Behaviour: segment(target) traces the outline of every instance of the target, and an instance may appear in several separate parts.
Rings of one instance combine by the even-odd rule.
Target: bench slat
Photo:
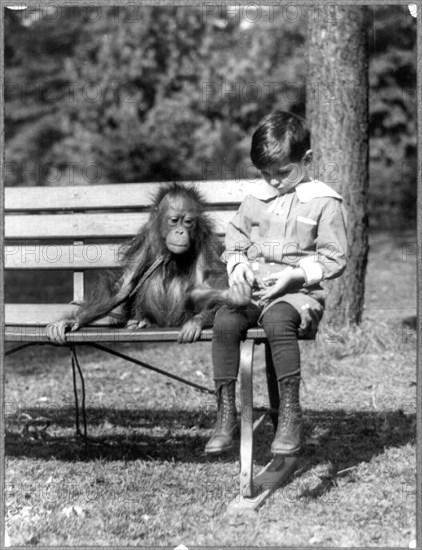
[[[44,326],[51,322],[55,322],[67,316],[70,316],[77,310],[78,306],[69,303],[61,304],[37,304],[28,303],[24,304],[5,304],[5,324],[12,326]],[[113,320],[109,317],[103,317],[92,324],[99,327],[108,327],[113,324]]]
[[[119,261],[123,257],[119,251],[122,247],[115,243],[101,244],[91,244],[75,245],[70,243],[68,244],[55,244],[37,245],[33,244],[23,245],[15,245],[5,246],[4,258],[6,269],[30,269],[34,270],[55,269],[77,270],[115,268],[119,266]]]
[[[67,316],[70,316],[77,310],[78,306],[69,303],[61,304],[37,304],[28,303],[24,304],[5,304],[5,325],[44,326],[51,322],[57,321]],[[94,322],[93,325],[98,326],[109,326],[113,324],[113,320],[109,317],[104,317]]]
[[[126,212],[122,213],[59,214],[55,215],[10,215],[5,217],[5,238],[10,239],[61,239],[65,238],[74,239],[101,238],[128,238],[133,236],[148,219],[148,213],[141,213]],[[217,233],[221,235],[225,233],[229,222],[233,216],[234,211],[213,211],[211,216],[214,222]]]
[[[166,184],[158,183],[117,184],[82,186],[44,187],[5,187],[5,211],[26,211],[71,210],[86,209],[95,210],[111,208],[115,209],[130,208],[148,208],[151,204],[152,198],[160,186]],[[237,180],[194,182],[179,182],[185,185],[195,185],[204,195],[208,204],[213,205],[238,205],[245,195],[261,193],[263,197],[271,196],[275,192],[262,180],[253,180],[251,174],[251,181],[245,180]]]
[[[77,343],[102,342],[173,342],[177,341],[179,329],[175,328],[152,328],[135,331],[126,329],[118,329],[106,327],[89,327],[67,335],[67,341]],[[10,326],[6,325],[5,330],[5,340],[8,342],[29,342],[46,343],[50,342],[45,333],[45,327],[38,325],[35,326],[23,325]],[[265,335],[263,329],[259,328],[252,328],[247,331],[246,339],[265,340]],[[204,329],[201,333],[200,341],[208,341],[212,340],[212,329]]]
[[[5,324],[14,325],[44,325],[61,319],[66,315],[71,315],[77,308],[77,306],[70,304],[53,304],[5,304]]]
[[[76,305],[68,304],[5,304],[5,323],[8,335],[18,334],[22,327],[27,327],[28,334],[39,329],[51,322],[57,321],[67,315],[71,315],[77,309]],[[128,334],[132,332],[127,329],[120,329],[110,327],[110,318],[109,317],[95,321],[95,327],[90,327],[86,329],[82,329],[74,334],[79,334],[83,331],[92,334],[96,332],[101,333],[107,330],[111,332],[117,331],[121,334]],[[178,328],[152,328],[148,329],[143,329],[138,333],[156,335],[159,333],[166,335],[163,339],[172,334],[172,338],[177,337],[178,332]],[[256,328],[248,330],[248,338],[264,337],[263,329]]]

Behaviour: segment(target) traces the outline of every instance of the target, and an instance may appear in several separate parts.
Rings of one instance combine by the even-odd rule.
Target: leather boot
[[[271,448],[271,452],[275,454],[290,455],[297,453],[301,449],[302,432],[303,428],[302,421],[302,413],[300,405],[299,396],[300,376],[292,376],[279,381],[280,397],[280,401],[277,430]]]
[[[235,400],[236,380],[225,380],[216,382],[217,412],[217,421],[214,429],[214,433],[206,445],[205,450],[205,454],[220,454],[233,448],[233,437],[237,431],[238,427],[237,422],[237,416]]]

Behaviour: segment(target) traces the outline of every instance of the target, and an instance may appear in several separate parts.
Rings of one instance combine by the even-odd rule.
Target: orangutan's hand
[[[46,331],[47,337],[54,342],[60,344],[64,344],[66,341],[66,332],[74,332],[80,328],[79,322],[73,319],[74,320],[63,320],[47,324]]]
[[[196,341],[199,339],[203,325],[197,318],[192,318],[185,323],[181,328],[178,335],[178,343],[191,343]]]
[[[253,271],[248,264],[244,263],[238,263],[235,267],[229,276],[229,286],[231,287],[237,285],[250,284],[248,285],[252,286],[255,279],[255,276]]]
[[[229,305],[240,306],[245,306],[251,302],[252,294],[252,287],[247,283],[240,283],[232,286],[227,290],[226,300]]]

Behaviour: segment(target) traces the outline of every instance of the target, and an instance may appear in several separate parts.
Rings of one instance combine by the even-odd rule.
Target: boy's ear
[[[308,149],[305,154],[303,158],[304,163],[305,162],[309,162],[312,161],[313,154],[312,149]]]

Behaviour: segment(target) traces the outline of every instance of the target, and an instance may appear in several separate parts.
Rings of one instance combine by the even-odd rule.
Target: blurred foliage
[[[251,178],[256,174],[249,160],[250,136],[258,120],[274,108],[282,108],[305,116],[306,52],[306,18],[294,8],[262,8],[258,14],[210,4],[213,9],[181,7],[61,7],[59,13],[44,12],[41,16],[6,11],[5,53],[6,185],[59,185],[122,182]],[[385,214],[413,216],[415,211],[416,151],[415,118],[416,106],[416,24],[410,14],[403,15],[403,6],[374,7],[370,46],[371,186],[370,209],[376,222]]]
[[[379,220],[390,226],[397,216],[405,218],[407,223],[416,219],[417,155],[416,115],[417,111],[416,70],[416,19],[409,15],[406,4],[399,6],[373,7],[373,22],[370,45],[369,81],[370,85],[370,125],[371,129],[370,150],[370,205]]]

